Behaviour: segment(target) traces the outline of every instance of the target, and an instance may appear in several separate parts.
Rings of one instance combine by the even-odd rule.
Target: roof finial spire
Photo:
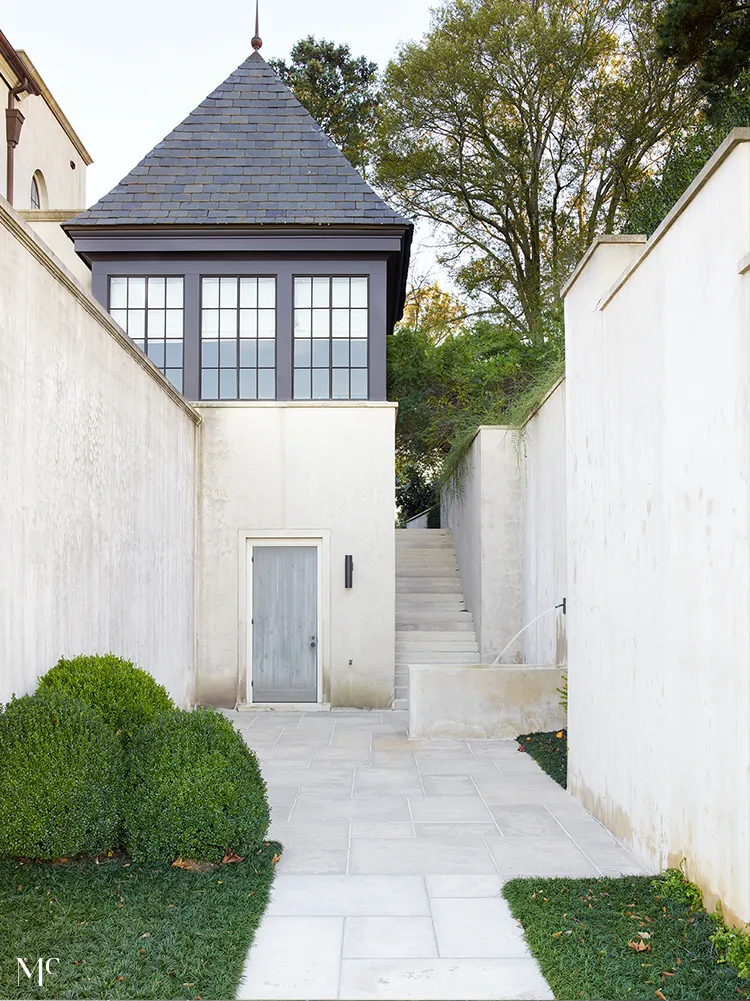
[[[262,47],[262,40],[259,34],[259,23],[258,0],[256,0],[255,29],[255,33],[251,43],[254,50],[257,51]]]

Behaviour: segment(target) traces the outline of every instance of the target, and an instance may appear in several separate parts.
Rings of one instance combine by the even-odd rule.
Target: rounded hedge
[[[166,690],[147,672],[135,667],[133,663],[111,654],[62,659],[39,680],[39,692],[60,692],[78,699],[99,712],[127,743],[140,728],[150,723],[162,714],[172,712],[175,707]]]
[[[101,715],[83,703],[63,694],[43,692],[13,700],[0,713],[0,855],[49,859],[82,854],[98,854],[117,847],[119,843],[123,772],[123,754],[120,740]]]
[[[138,733],[133,740],[127,756],[124,819],[126,847],[136,861],[172,861],[177,857],[219,862],[228,850],[245,857],[264,840],[269,824],[269,811],[265,784],[256,757],[225,717],[211,709],[175,712],[157,719]]]

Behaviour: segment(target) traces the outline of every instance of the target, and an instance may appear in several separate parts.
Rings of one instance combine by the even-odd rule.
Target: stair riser
[[[397,618],[396,626],[399,631],[435,631],[440,624],[439,620],[434,619],[401,619]],[[473,622],[470,620],[448,620],[443,623],[445,630],[451,632],[459,631],[474,632],[474,627]]]

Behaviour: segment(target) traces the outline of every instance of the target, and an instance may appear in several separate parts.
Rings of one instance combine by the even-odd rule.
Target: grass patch
[[[559,731],[543,732],[522,735],[516,738],[519,744],[539,765],[546,773],[563,787],[567,788],[567,728]]]
[[[199,998],[234,998],[239,983],[246,954],[267,904],[274,873],[274,855],[282,849],[271,841],[243,862],[218,865],[206,871],[186,871],[166,865],[128,864],[126,859],[72,862],[64,865],[0,860],[0,994],[2,998],[192,999]],[[60,957],[55,976],[45,977],[43,988],[23,974],[18,985],[16,957],[29,958],[28,968],[40,957]]]
[[[626,877],[617,879],[516,879],[506,883],[503,892],[516,918],[523,923],[529,945],[557,999],[577,999],[723,999],[750,998],[750,980],[740,978],[734,969],[717,963],[718,955],[709,937],[717,928],[705,910],[692,911],[686,901],[663,896],[650,877]]]

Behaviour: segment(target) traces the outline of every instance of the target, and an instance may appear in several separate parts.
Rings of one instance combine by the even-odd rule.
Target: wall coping
[[[588,248],[576,267],[573,273],[561,290],[561,297],[564,299],[584,270],[598,248],[603,245],[614,244],[645,244],[648,238],[644,235],[616,234],[599,234]]]
[[[236,400],[196,401],[192,404],[197,410],[210,409],[324,409],[328,410],[337,409],[390,409],[395,411],[398,407],[398,403],[387,401],[375,401],[363,400],[359,401],[341,400]]]
[[[734,128],[684,193],[665,217],[646,243],[642,252],[623,272],[602,298],[597,307],[600,312],[608,305],[631,276],[640,266],[710,179],[739,145],[750,141],[750,127]]]
[[[10,233],[85,310],[120,346],[161,388],[197,425],[203,420],[198,412],[174,387],[143,352],[133,343],[108,314],[83,288],[62,263],[15,210],[9,204],[5,198],[0,195],[0,222]]]

